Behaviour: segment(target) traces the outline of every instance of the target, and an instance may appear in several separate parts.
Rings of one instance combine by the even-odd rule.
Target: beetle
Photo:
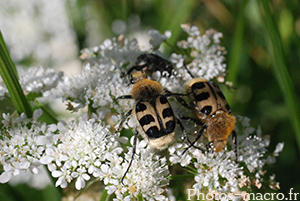
[[[159,150],[166,149],[170,143],[172,143],[175,137],[175,129],[176,123],[178,123],[183,132],[185,137],[187,138],[183,126],[178,118],[176,118],[169,102],[167,98],[169,96],[176,96],[187,95],[185,94],[180,94],[172,93],[164,89],[159,82],[152,80],[148,79],[146,74],[142,71],[137,71],[131,75],[131,81],[133,85],[130,95],[126,95],[120,96],[113,100],[124,99],[134,99],[135,101],[134,107],[127,112],[125,116],[121,121],[116,131],[116,133],[120,131],[126,119],[133,113],[136,120],[137,124],[134,134],[133,149],[132,157],[128,167],[126,171],[121,180],[122,184],[125,176],[129,170],[133,160],[136,148],[137,136],[139,133],[148,141],[150,146]]]
[[[236,132],[234,131],[236,119],[231,113],[231,109],[222,92],[217,84],[212,81],[208,81],[203,78],[195,78],[188,69],[186,65],[184,65],[185,68],[192,78],[192,79],[186,82],[185,87],[187,94],[189,94],[189,100],[190,102],[188,106],[181,98],[180,101],[186,107],[192,110],[194,117],[182,117],[182,119],[189,119],[202,126],[195,139],[183,153],[184,154],[189,148],[193,146],[199,138],[203,135],[209,139],[208,148],[214,148],[215,151],[218,152],[222,151],[226,145],[228,137],[232,134],[232,137],[236,159],[237,162],[237,139]]]
[[[128,75],[130,75],[133,70],[141,71],[142,70],[148,73],[152,74],[153,72],[160,71],[163,76],[164,76],[163,72],[167,72],[167,75],[171,77],[173,69],[173,65],[167,60],[155,54],[151,54],[147,53],[149,54],[142,54],[139,56],[138,56],[134,66],[130,68],[127,72]]]

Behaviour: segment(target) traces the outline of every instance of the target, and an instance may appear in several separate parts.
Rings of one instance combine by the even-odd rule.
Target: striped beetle
[[[121,121],[116,131],[116,133],[120,131],[126,119],[133,113],[135,117],[137,122],[137,126],[134,133],[133,150],[132,157],[128,167],[126,171],[121,180],[122,183],[132,163],[134,157],[136,146],[138,132],[149,142],[150,146],[159,150],[166,149],[169,144],[174,141],[175,135],[175,127],[177,122],[180,126],[185,138],[189,141],[185,133],[183,126],[180,121],[180,120],[176,118],[170,104],[167,99],[168,96],[181,96],[187,94],[180,94],[172,93],[166,90],[156,81],[148,79],[146,75],[143,71],[137,71],[131,75],[132,79],[131,80],[133,87],[131,91],[131,95],[126,95],[115,98],[115,100],[122,99],[135,99],[135,104],[133,108],[127,112],[125,116]]]
[[[230,134],[232,134],[232,138],[234,145],[234,149],[237,162],[237,141],[236,132],[234,131],[236,120],[234,116],[230,115],[231,109],[225,98],[218,85],[212,81],[210,82],[203,78],[195,78],[187,68],[185,64],[184,66],[185,68],[192,78],[191,80],[186,83],[186,91],[189,95],[190,105],[187,105],[183,100],[179,98],[180,102],[185,106],[193,111],[195,118],[189,117],[182,117],[182,119],[190,119],[199,125],[202,125],[202,127],[195,139],[183,153],[184,154],[189,148],[193,146],[200,137],[204,134],[204,136],[208,138],[209,142],[208,147],[213,147],[216,152],[222,151],[226,145],[226,142]]]

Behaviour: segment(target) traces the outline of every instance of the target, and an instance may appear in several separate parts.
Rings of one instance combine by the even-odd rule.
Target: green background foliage
[[[76,35],[78,48],[82,49],[91,46],[96,46],[106,38],[116,36],[112,30],[111,25],[116,20],[122,20],[127,23],[129,18],[134,15],[138,15],[140,19],[139,30],[156,29],[163,33],[167,30],[172,31],[172,37],[167,41],[169,45],[164,47],[166,57],[170,54],[177,41],[183,38],[184,34],[179,24],[187,23],[198,26],[201,32],[211,28],[223,33],[222,45],[227,48],[226,62],[228,66],[226,80],[232,81],[236,90],[221,86],[228,101],[232,108],[233,114],[247,116],[251,119],[251,123],[253,127],[261,126],[263,133],[271,136],[271,150],[279,142],[284,142],[285,146],[283,151],[278,158],[277,164],[268,171],[276,173],[276,179],[281,185],[281,191],[288,196],[289,188],[294,188],[293,192],[300,192],[299,160],[300,140],[300,113],[299,106],[300,84],[300,11],[299,1],[295,0],[275,0],[271,1],[263,0],[188,0],[184,1],[178,0],[99,0],[66,1],[66,6],[68,10],[68,16],[72,23],[72,27]],[[26,194],[20,189],[29,188],[24,186],[11,187],[7,184],[0,184],[0,200],[59,200],[59,196],[54,193],[52,197],[46,196],[55,189],[49,187],[44,190]],[[93,27],[99,35],[98,40],[93,43],[88,42],[89,29],[87,25],[90,20],[100,23]],[[125,35],[130,36],[135,30],[126,29]],[[269,192],[268,188],[263,188],[256,192]]]

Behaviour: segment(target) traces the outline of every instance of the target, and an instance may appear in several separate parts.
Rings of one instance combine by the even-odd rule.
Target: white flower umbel
[[[245,172],[249,172],[248,176],[248,182],[255,185],[257,188],[261,188],[265,182],[271,187],[269,188],[280,189],[279,184],[275,181],[275,177],[270,177],[269,180],[265,178],[266,172],[264,169],[266,165],[270,165],[275,163],[277,155],[283,150],[284,144],[282,143],[278,143],[274,151],[270,152],[268,149],[270,142],[270,137],[266,136],[262,137],[262,132],[260,128],[256,129],[250,126],[250,119],[246,117],[237,116],[237,124],[236,128],[237,132],[241,133],[238,139],[238,147],[239,145],[238,153],[239,157],[238,160],[242,162],[239,164],[243,167]],[[245,180],[241,178],[239,186],[245,186]]]
[[[55,72],[54,68],[33,67],[27,69],[19,68],[18,67],[19,81],[25,95],[27,95],[31,93],[36,97],[37,96],[49,96],[50,94],[50,90],[56,87],[59,82],[62,81],[63,73],[64,72]],[[7,89],[1,77],[0,78],[0,97],[3,96],[7,95],[8,93]]]
[[[266,164],[273,164],[276,160],[275,158],[282,149],[284,144],[280,143],[278,144],[273,154],[269,155],[267,154],[267,150],[270,140],[267,138],[262,138],[260,127],[256,130],[250,126],[248,118],[239,116],[237,118],[237,126],[236,130],[238,134],[238,163],[235,163],[235,155],[233,150],[230,151],[226,149],[222,152],[216,153],[209,151],[202,152],[202,150],[192,147],[183,155],[182,154],[189,144],[177,143],[170,147],[169,146],[170,158],[170,162],[173,164],[179,164],[184,167],[188,167],[195,176],[195,183],[193,188],[204,193],[215,192],[215,195],[222,193],[232,193],[234,194],[240,192],[241,187],[246,187],[250,188],[254,184],[257,188],[261,187],[263,182],[269,182],[271,188],[275,186],[277,187],[280,185],[274,181],[274,177],[266,178],[263,177],[266,172],[264,169]],[[197,147],[206,147],[200,139],[195,145]]]
[[[28,2],[16,0],[12,0],[1,5],[0,10],[0,25],[3,36],[7,45],[13,61],[15,62],[24,64],[29,62],[34,65],[40,64],[56,66],[61,66],[67,63],[71,60],[75,60],[78,50],[76,43],[76,37],[71,25],[72,23],[68,17],[68,10],[63,1],[57,0],[48,1],[32,0]]]
[[[32,119],[28,119],[24,114],[17,118],[11,118],[9,114],[4,114],[2,123],[4,127],[1,134],[4,138],[0,140],[1,149],[0,153],[1,157],[0,161],[3,166],[4,171],[0,176],[0,182],[4,183],[10,180],[11,176],[16,176],[22,171],[31,170],[32,173],[36,173],[39,171],[38,167],[43,164],[48,165],[48,169],[52,172],[52,176],[58,179],[55,185],[64,188],[74,179],[76,179],[75,185],[76,189],[80,190],[85,186],[85,182],[91,178],[90,175],[99,174],[101,164],[119,154],[123,151],[115,137],[119,137],[116,135],[106,137],[110,134],[108,128],[100,122],[97,122],[95,117],[88,119],[86,115],[79,118],[78,122],[73,121],[67,124],[60,122],[57,124],[47,125],[36,120],[42,115],[41,110],[36,110]]]
[[[195,182],[193,188],[202,192],[207,192],[210,190],[216,190],[219,192],[232,192],[237,189],[238,184],[238,180],[237,180],[239,173],[242,170],[233,161],[231,157],[233,155],[232,151],[226,151],[218,153],[208,152],[203,152],[199,149],[192,147],[183,155],[181,155],[188,146],[185,144],[179,144],[179,143],[170,147],[169,150],[171,155],[170,158],[170,162],[174,164],[178,163],[184,167],[188,166],[192,171],[195,175]],[[201,142],[195,145],[197,146],[201,146]]]
[[[220,45],[220,38],[222,37],[222,33],[217,32],[213,30],[209,30],[201,36],[197,26],[182,25],[183,30],[190,36],[186,40],[178,42],[177,44],[180,48],[187,49],[190,54],[191,55],[187,55],[188,59],[186,64],[191,73],[196,77],[202,77],[208,80],[224,74],[226,69],[225,58],[224,56],[226,52],[224,47]],[[190,79],[190,76],[187,76],[186,70],[182,66],[182,61],[187,58],[183,55],[173,53],[170,59],[177,67],[182,70],[178,70],[180,74],[185,75],[185,79]]]
[[[22,68],[19,69],[20,77],[20,83],[26,95],[32,92],[35,93],[43,93],[43,96],[47,96],[50,95],[50,90],[56,87],[59,82],[62,81],[62,78],[64,74],[63,72],[55,72],[54,68],[33,67],[26,70]]]
[[[3,121],[2,119],[3,129],[1,130],[0,149],[0,161],[3,166],[4,172],[0,176],[0,182],[3,183],[8,182],[12,176],[19,175],[21,171],[25,171],[29,170],[34,174],[38,173],[39,169],[38,168],[41,164],[40,159],[47,146],[51,146],[56,139],[52,132],[56,129],[55,126],[48,126],[44,123],[37,121],[37,119],[41,116],[42,112],[41,110],[36,110],[33,115],[33,119],[28,119],[26,115],[22,114],[17,118],[11,118],[10,114],[3,114]]]
[[[78,104],[77,109],[90,104],[94,108],[104,107],[109,108],[115,107],[118,105],[113,104],[113,98],[130,93],[130,87],[127,87],[128,83],[124,75],[130,67],[134,65],[136,59],[141,53],[138,47],[136,40],[129,41],[127,38],[119,39],[115,38],[111,40],[105,40],[100,46],[83,50],[81,59],[86,60],[82,73],[73,77],[66,77],[63,83],[60,84],[56,92],[54,92],[58,97],[62,97],[64,101],[69,100]],[[126,108],[122,108],[123,111],[130,108]],[[129,103],[124,105],[131,105]]]
[[[166,200],[166,198],[163,194],[166,188],[169,183],[168,177],[169,173],[168,167],[166,163],[166,158],[160,156],[155,154],[152,149],[148,146],[146,141],[142,140],[141,142],[137,142],[136,151],[132,164],[129,170],[124,179],[124,185],[122,185],[120,181],[129,165],[132,155],[132,147],[128,147],[128,152],[124,154],[126,155],[123,161],[117,158],[112,160],[105,166],[106,172],[107,184],[106,188],[109,194],[115,193],[117,200],[129,199],[133,199],[135,197],[142,197],[147,200]],[[131,143],[133,139],[132,137]]]
[[[99,174],[101,164],[115,155],[120,154],[123,150],[119,147],[119,143],[115,138],[115,136],[107,137],[109,134],[109,130],[101,122],[97,122],[95,118],[89,119],[86,117],[80,117],[78,122],[73,121],[67,124],[60,123],[57,125],[58,131],[59,141],[51,146],[47,147],[40,161],[44,164],[48,164],[48,168],[52,172],[52,176],[58,178],[56,185],[64,188],[74,179],[76,179],[75,188],[79,190],[85,187],[85,181],[90,180],[90,176],[96,173]]]

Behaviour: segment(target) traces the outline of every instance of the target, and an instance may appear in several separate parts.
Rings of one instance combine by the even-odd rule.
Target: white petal
[[[57,130],[57,126],[54,124],[52,124],[48,126],[48,130],[51,132],[53,132]]]
[[[75,187],[78,191],[79,190],[85,187],[85,183],[84,179],[80,176],[81,177],[78,177],[75,183]]]
[[[49,155],[54,155],[54,150],[51,148],[47,148],[45,151],[46,154]]]
[[[47,164],[51,163],[54,159],[54,157],[50,156],[43,156],[42,158],[41,156],[40,162],[43,164]]]
[[[101,165],[101,170],[105,173],[107,173],[109,168],[109,166],[105,164]]]
[[[63,172],[59,171],[56,170],[52,172],[52,176],[56,178],[61,176],[63,174],[61,173]]]
[[[48,139],[47,136],[38,136],[35,141],[36,141],[36,144],[39,145],[46,145],[48,143]]]
[[[22,162],[21,162],[19,166],[19,168],[24,169],[28,169],[30,166],[30,162],[26,161]]]
[[[73,168],[77,167],[78,164],[77,161],[73,160],[71,164],[72,164]]]
[[[39,172],[39,168],[35,167],[36,166],[32,166],[31,165],[30,170],[33,174],[38,174]]]
[[[33,119],[36,120],[41,116],[43,112],[42,113],[42,109],[38,109],[34,111],[33,115]]]
[[[9,171],[13,169],[11,165],[7,163],[4,163],[3,166],[4,171],[8,172]]]
[[[79,174],[77,173],[79,172],[72,172],[71,175],[73,178],[77,178]]]
[[[275,156],[278,156],[279,152],[281,152],[283,150],[284,144],[285,143],[278,143],[276,146],[274,153]]]
[[[56,165],[52,163],[48,164],[47,166],[50,172],[54,172],[52,171],[56,170]]]
[[[65,177],[60,177],[57,181],[55,185],[57,188],[57,186],[61,186],[61,188],[66,188],[67,187],[67,183],[65,179]]]
[[[70,158],[66,155],[60,155],[60,160],[62,161],[66,161]]]
[[[167,37],[165,38],[170,38],[172,34],[171,31],[167,31],[163,34]]]
[[[116,186],[110,185],[112,186],[107,186],[104,188],[108,191],[107,192],[109,195],[115,192],[116,188]]]
[[[12,172],[5,172],[1,174],[0,177],[0,183],[5,183],[9,181],[12,175]]]
[[[12,175],[16,176],[20,174],[20,170],[18,169],[14,169],[14,170],[12,174]]]
[[[91,177],[87,174],[83,174],[82,176],[84,180],[89,180],[90,178]]]

